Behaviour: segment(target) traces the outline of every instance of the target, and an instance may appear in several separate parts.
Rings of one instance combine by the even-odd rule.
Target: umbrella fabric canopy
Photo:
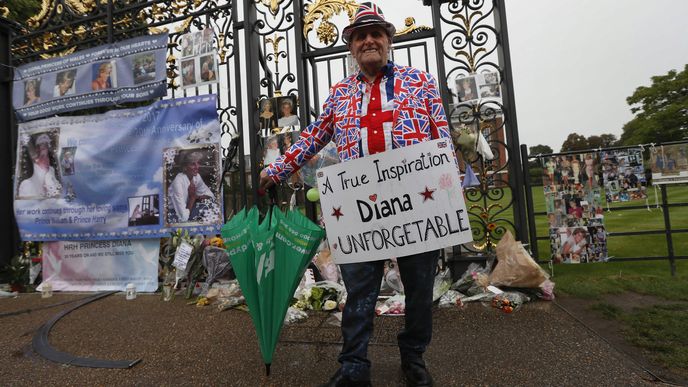
[[[324,230],[312,222],[297,210],[291,211],[286,215],[275,206],[261,223],[257,221],[257,210],[254,206],[245,216],[243,210],[222,227],[222,235],[236,275],[244,295],[256,329],[260,347],[268,375],[273,353],[282,328],[285,315],[295,290],[308,264],[315,253],[324,234]]]

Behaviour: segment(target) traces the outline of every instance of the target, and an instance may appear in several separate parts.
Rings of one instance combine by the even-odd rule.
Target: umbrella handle
[[[277,205],[278,203],[278,196],[277,187],[278,186],[274,185],[269,188],[268,187],[268,192],[271,204],[273,205]]]

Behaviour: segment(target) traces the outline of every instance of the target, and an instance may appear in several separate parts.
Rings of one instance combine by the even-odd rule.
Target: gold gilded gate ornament
[[[350,22],[353,21],[355,14],[359,7],[359,3],[353,0],[316,0],[315,2],[305,5],[306,13],[303,19],[303,37],[308,40],[308,34],[314,29],[314,25],[317,20],[322,19],[316,30],[316,35],[321,43],[328,45],[332,44],[337,40],[338,36],[337,28],[330,20],[330,18],[343,12],[347,13]],[[416,25],[414,17],[407,17],[403,28],[397,29],[396,36],[422,31],[431,30],[430,27]],[[260,0],[265,2],[274,0]]]
[[[50,15],[55,8],[61,14],[63,11],[60,3],[59,5],[57,0],[42,0],[41,5],[41,9],[39,13],[31,17],[27,21],[27,25],[32,28],[36,29],[48,21]],[[96,5],[96,0],[63,0],[63,3],[74,13],[78,15],[85,15],[95,9]]]

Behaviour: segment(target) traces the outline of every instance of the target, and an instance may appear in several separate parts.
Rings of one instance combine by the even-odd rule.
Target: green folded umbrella
[[[246,213],[243,210],[222,227],[222,232],[238,281],[246,300],[258,336],[260,348],[266,367],[266,372],[269,376],[272,358],[283,324],[285,315],[295,290],[308,264],[315,253],[325,231],[297,211],[291,211],[286,215],[276,207],[272,208],[262,222],[258,223],[258,212],[255,207]]]

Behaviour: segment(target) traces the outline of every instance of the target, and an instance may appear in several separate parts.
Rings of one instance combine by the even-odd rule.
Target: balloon
[[[317,189],[318,188],[311,188],[307,191],[306,195],[307,199],[312,202],[315,202],[319,200],[319,193]]]

